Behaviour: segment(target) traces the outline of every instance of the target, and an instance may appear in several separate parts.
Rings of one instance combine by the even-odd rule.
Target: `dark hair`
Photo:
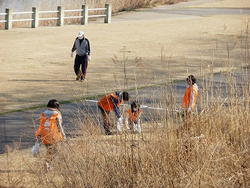
[[[55,99],[53,99],[49,101],[47,105],[47,107],[52,108],[54,108],[60,110],[59,107],[59,102]]]
[[[121,97],[121,99],[125,100],[123,101],[128,101],[130,96],[129,95],[127,92],[122,92]]]
[[[136,101],[133,101],[131,104],[131,109],[132,113],[136,112],[134,110],[134,108],[137,109],[137,113],[138,112],[140,108],[140,104]]]
[[[193,86],[196,82],[196,78],[192,75],[189,75],[186,80],[187,81],[189,81]]]

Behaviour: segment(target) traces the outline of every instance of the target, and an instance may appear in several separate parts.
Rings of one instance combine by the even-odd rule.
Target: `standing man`
[[[113,110],[118,118],[117,127],[118,132],[121,132],[122,122],[122,116],[120,112],[120,106],[123,102],[124,101],[128,101],[129,99],[129,94],[126,92],[121,92],[123,93],[118,92],[114,92],[116,93],[113,93],[106,95],[100,99],[97,103],[98,106],[101,112],[103,119],[103,125],[105,132],[106,135],[111,135],[112,133],[110,130],[110,123],[109,118],[110,120],[109,113]]]
[[[84,32],[80,31],[78,34],[78,37],[76,38],[71,51],[71,57],[73,57],[73,52],[76,51],[76,54],[74,64],[74,70],[77,77],[76,76],[76,80],[78,80],[82,81],[85,79],[87,67],[88,65],[88,56],[90,56],[90,44],[88,39],[84,37]],[[81,66],[81,71],[80,69]]]

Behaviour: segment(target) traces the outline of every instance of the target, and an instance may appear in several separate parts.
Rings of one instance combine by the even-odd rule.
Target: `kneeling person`
[[[140,104],[138,102],[134,101],[131,104],[131,109],[129,109],[125,112],[124,116],[125,122],[127,129],[128,130],[130,130],[134,132],[135,133],[141,133],[140,119],[142,110],[140,108]]]

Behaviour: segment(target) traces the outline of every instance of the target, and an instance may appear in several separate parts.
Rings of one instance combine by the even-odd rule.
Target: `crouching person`
[[[49,101],[47,105],[47,109],[42,113],[41,112],[40,120],[40,124],[35,134],[36,139],[40,134],[40,139],[42,142],[46,147],[45,168],[46,171],[51,170],[51,162],[54,156],[58,151],[58,145],[57,143],[61,140],[66,140],[66,138],[62,125],[62,116],[59,108],[59,104],[57,100],[53,99]]]
[[[141,133],[140,119],[142,110],[140,108],[140,104],[138,102],[134,101],[131,104],[131,109],[128,109],[124,114],[125,123],[127,128],[127,130],[132,131],[134,133]]]
[[[103,96],[97,103],[98,107],[101,112],[103,120],[103,126],[106,135],[111,135],[113,134],[110,129],[110,118],[109,116],[111,111],[114,111],[118,119],[117,124],[117,131],[120,132],[121,132],[122,124],[122,117],[120,111],[120,106],[124,101],[128,101],[129,99],[129,94],[126,92],[121,92],[123,93],[117,92]]]

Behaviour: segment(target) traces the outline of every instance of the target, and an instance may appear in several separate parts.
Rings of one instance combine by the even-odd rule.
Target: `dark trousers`
[[[105,111],[104,109],[99,106],[98,105],[100,112],[101,110],[101,114],[103,119],[103,127],[105,131],[105,133],[111,132],[110,131],[110,123],[109,119],[110,119],[109,115],[109,111]]]
[[[82,56],[76,55],[74,65],[74,70],[76,75],[80,74],[79,73],[79,72],[80,67],[83,75],[82,76],[84,79],[86,75],[86,72],[88,64],[88,60],[87,55]]]

